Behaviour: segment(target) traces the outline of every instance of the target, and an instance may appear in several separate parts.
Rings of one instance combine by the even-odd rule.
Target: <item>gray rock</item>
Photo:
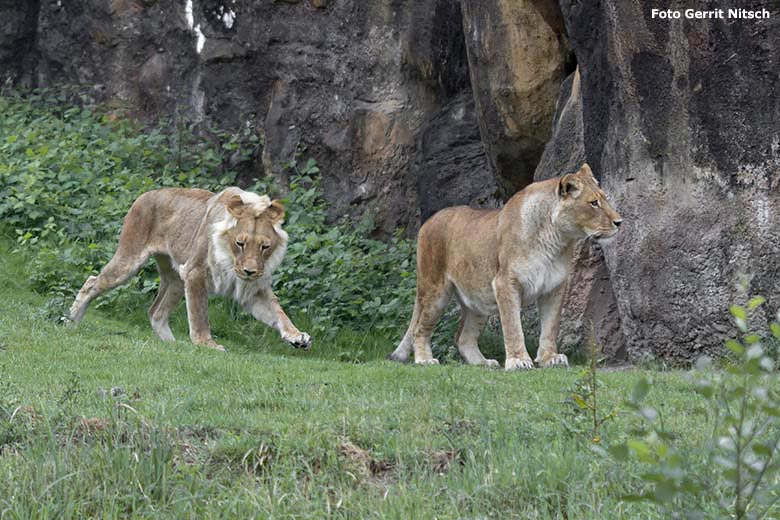
[[[472,86],[476,102],[482,136],[492,168],[502,183],[506,199],[533,181],[534,172],[550,135],[556,100],[569,56],[569,49],[560,13],[553,1],[543,0],[463,0],[464,22]]]
[[[601,351],[600,359],[612,364],[625,362],[627,356],[617,304],[601,246],[591,242],[582,242],[578,247],[572,262],[571,273],[564,300],[559,339],[559,349],[570,354],[579,352],[586,355],[591,340],[595,340]],[[585,161],[585,155],[582,113],[581,82],[579,71],[575,71],[562,84],[556,107],[552,136],[546,145],[544,152],[535,172],[534,181],[544,180],[576,171]]]
[[[423,129],[416,159],[410,168],[412,176],[416,179],[421,223],[441,209],[452,206],[467,205],[474,207],[496,207],[500,204],[498,183],[490,170],[479,132],[473,97],[467,90],[446,105],[441,110]]]
[[[34,83],[34,77],[31,73],[30,63],[33,58],[33,52],[35,44],[38,13],[40,6],[38,1],[0,0],[0,86],[8,80],[28,86]]]
[[[579,71],[575,70],[561,84],[554,115],[551,136],[545,146],[544,151],[534,173],[534,181],[539,181],[577,171],[585,161],[584,136],[582,113],[581,82]]]
[[[727,310],[730,303],[743,301],[749,293],[768,296],[770,309],[777,308],[780,285],[780,221],[778,188],[780,165],[780,98],[776,73],[780,68],[780,42],[775,36],[780,25],[780,12],[774,4],[763,4],[773,15],[767,20],[652,20],[649,7],[629,2],[606,0],[599,2],[561,2],[582,77],[584,140],[586,156],[626,220],[616,241],[604,251],[629,357],[634,360],[651,357],[681,362],[691,361],[703,353],[720,354],[725,331],[731,330]]]

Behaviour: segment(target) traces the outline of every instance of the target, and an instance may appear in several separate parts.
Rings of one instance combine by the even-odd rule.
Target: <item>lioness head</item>
[[[284,208],[278,200],[271,201],[267,196],[260,196],[245,191],[242,195],[233,195],[226,201],[226,209],[236,224],[225,229],[224,238],[233,262],[233,268],[237,277],[247,282],[262,277],[267,269],[273,270],[278,263],[274,254],[277,250],[286,246],[286,235],[280,227],[284,217]]]
[[[610,238],[616,234],[623,219],[609,203],[605,194],[600,188],[588,164],[584,164],[576,173],[565,175],[560,179],[557,189],[557,194],[560,200],[558,218],[570,228],[574,228],[585,236],[600,239]]]

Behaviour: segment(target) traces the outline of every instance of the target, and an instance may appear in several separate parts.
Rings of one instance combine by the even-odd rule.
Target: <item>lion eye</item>
[[[261,251],[266,251],[271,246],[268,244],[262,244],[261,249],[263,250]]]
[[[236,245],[241,249],[243,249],[245,245],[245,242],[238,240],[236,240]]]
[[[598,200],[594,200],[590,202],[590,205],[595,208],[599,208],[600,206],[600,204]]]

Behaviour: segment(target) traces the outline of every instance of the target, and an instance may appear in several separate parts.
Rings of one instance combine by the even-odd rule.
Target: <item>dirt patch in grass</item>
[[[449,449],[447,450],[433,450],[428,453],[427,459],[432,471],[438,475],[443,475],[448,472],[456,466],[464,466],[465,462],[461,450],[453,449]]]
[[[388,486],[393,480],[392,474],[395,467],[394,463],[390,461],[378,459],[374,457],[370,450],[364,449],[346,439],[341,442],[339,448],[339,452],[347,467],[347,471],[351,474],[358,480],[366,483],[374,487],[380,488],[386,491]]]

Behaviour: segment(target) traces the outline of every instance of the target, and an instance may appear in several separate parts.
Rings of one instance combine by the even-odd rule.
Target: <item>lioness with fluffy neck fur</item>
[[[70,319],[76,323],[81,320],[90,302],[99,295],[122,284],[135,275],[150,256],[154,256],[160,273],[159,293],[148,311],[153,329],[162,341],[174,341],[168,322],[171,311],[185,297],[186,301],[190,337],[193,343],[225,351],[212,339],[208,317],[208,293],[231,297],[256,318],[279,331],[282,338],[297,347],[309,348],[311,336],[298,330],[283,311],[272,291],[272,275],[283,259],[289,237],[281,227],[285,211],[279,201],[231,187],[217,194],[198,189],[162,189],[145,193],[135,201],[125,218],[116,253],[97,277],[90,276],[81,289],[70,310]]]
[[[506,351],[505,369],[529,369],[535,366],[526,349],[520,317],[522,307],[537,301],[540,310],[541,334],[536,362],[543,367],[568,364],[567,356],[557,352],[556,346],[563,294],[575,243],[582,238],[606,239],[615,235],[623,219],[610,205],[588,166],[584,164],[576,173],[532,184],[515,194],[501,210],[478,210],[463,206],[444,209],[429,219],[419,230],[417,252],[417,293],[412,319],[404,338],[390,358],[405,363],[413,349],[415,362],[419,364],[438,364],[432,355],[430,342],[433,329],[454,294],[459,302],[462,316],[455,342],[464,360],[470,364],[498,366],[498,362],[484,357],[478,348],[477,339],[489,316],[499,313]]]

